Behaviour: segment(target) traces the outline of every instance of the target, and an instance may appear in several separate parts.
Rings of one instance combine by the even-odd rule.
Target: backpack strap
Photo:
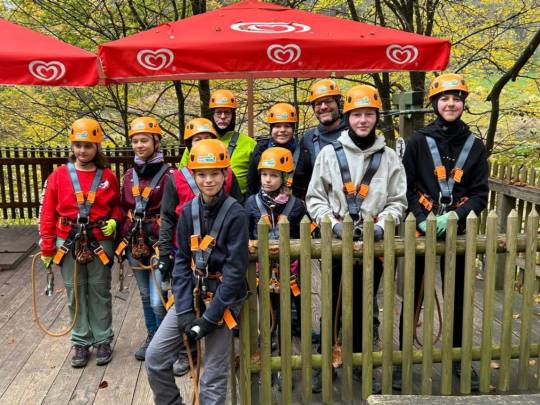
[[[237,142],[239,137],[239,133],[235,131],[232,136],[229,142],[228,146],[227,150],[228,149],[229,158],[231,159],[237,145]]]
[[[187,167],[183,166],[180,170],[187,182],[191,190],[195,196],[198,196],[200,191],[199,190],[198,186],[196,184],[192,174]]]

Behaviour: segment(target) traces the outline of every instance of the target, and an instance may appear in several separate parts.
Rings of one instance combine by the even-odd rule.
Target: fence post
[[[362,399],[366,400],[368,396],[372,394],[373,362],[373,314],[374,280],[374,242],[373,238],[374,232],[374,224],[372,218],[369,216],[365,218],[363,226],[363,263],[362,267],[363,279],[363,288],[362,305],[363,309],[362,322]]]
[[[512,197],[508,196],[504,194],[497,194],[497,212],[498,222],[497,231],[500,233],[506,233],[506,219],[510,213],[516,206],[516,199]],[[504,287],[504,272],[505,268],[504,259],[504,254],[498,254],[499,261],[497,260],[496,276],[495,287],[498,290],[502,290]]]
[[[321,222],[321,258],[322,264],[321,273],[322,313],[321,331],[322,351],[322,399],[325,404],[332,404],[332,393],[333,389],[332,382],[332,312],[332,289],[336,287],[332,285],[332,232],[330,218],[326,215]]]
[[[343,363],[342,370],[342,390],[341,401],[352,401],[353,397],[352,386],[352,377],[353,329],[353,311],[358,311],[360,308],[353,308],[353,277],[361,277],[361,274],[353,274],[353,222],[351,217],[347,214],[343,222],[342,253],[342,281],[341,285],[342,297],[342,350],[341,355]]]
[[[291,358],[292,354],[291,339],[291,291],[289,283],[290,277],[290,225],[287,219],[283,218],[279,224],[279,263],[280,285],[280,326],[279,330],[281,338],[279,344],[281,362],[282,392],[282,403],[287,404],[292,403],[292,369]]]
[[[394,249],[395,231],[395,224],[392,216],[386,216],[384,224],[384,257],[383,284],[383,338],[382,387],[382,394],[392,394],[393,345],[394,301],[395,291],[394,278],[395,280],[395,253]],[[380,261],[380,258],[375,259]],[[378,292],[374,291],[375,295]]]
[[[312,322],[312,312],[311,281],[312,271],[311,248],[311,221],[305,215],[300,224],[300,242],[301,246],[300,253],[300,272],[302,293],[301,296],[301,331],[302,387],[302,403],[311,403],[312,393],[311,389],[312,381],[312,342],[311,338]]]

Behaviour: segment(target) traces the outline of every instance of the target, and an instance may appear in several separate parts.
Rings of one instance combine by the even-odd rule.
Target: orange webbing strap
[[[145,187],[142,193],[142,197],[146,199],[149,197],[152,191],[153,190],[149,187]]]
[[[223,320],[229,329],[231,330],[237,327],[237,322],[232,312],[227,308],[225,308],[223,316]]]
[[[446,171],[445,167],[441,165],[442,166],[437,166],[434,171],[436,176],[439,181],[446,180]]]
[[[60,265],[62,261],[63,258],[68,251],[68,249],[64,246],[62,245],[57,251],[54,257],[53,256],[53,261],[56,265]]]
[[[115,253],[116,256],[121,257],[122,254],[125,249],[128,245],[128,241],[124,238],[123,238],[116,248]]]
[[[299,286],[297,282],[296,276],[292,275],[290,278],[290,283],[289,281],[291,291],[294,297],[296,297],[300,296],[300,290]]]
[[[310,233],[313,234],[318,228],[318,224],[317,226],[316,222],[312,221],[310,225]]]
[[[96,249],[93,250],[94,254],[99,258],[103,265],[105,265],[109,264],[110,260],[107,255],[103,248],[102,248],[100,244]]]
[[[358,192],[359,196],[363,199],[365,199],[369,191],[369,185],[364,183],[362,183],[359,188]]]
[[[76,200],[78,204],[84,204],[85,201],[83,192],[81,191],[77,191],[79,192],[75,192]]]
[[[419,193],[419,202],[427,211],[431,212],[433,208],[433,203],[425,194],[421,193]]]
[[[207,235],[204,236],[199,246],[200,250],[204,250],[203,251],[208,249],[208,247],[215,246],[215,238],[212,236],[207,234]]]
[[[191,244],[190,242],[191,247],[191,251],[195,251],[199,250],[200,240],[201,240],[200,235],[191,235]]]
[[[348,183],[344,183],[343,188],[344,192],[349,195],[355,195],[356,192],[354,184],[351,182],[346,182]]]
[[[88,203],[93,204],[95,202],[96,192],[94,191],[89,191],[88,195],[87,196],[87,201]]]
[[[174,302],[174,296],[172,293],[168,300],[166,304],[165,309],[168,310],[173,306]]]
[[[463,173],[463,169],[461,168],[455,167],[452,171],[453,177],[455,181],[455,182],[460,183],[462,179]]]
[[[132,193],[134,197],[136,197],[140,196],[140,190],[138,184],[137,185],[133,185],[132,188]]]

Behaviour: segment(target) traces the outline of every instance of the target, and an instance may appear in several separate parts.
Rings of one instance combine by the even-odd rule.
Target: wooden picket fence
[[[382,366],[382,394],[392,394],[392,366],[402,366],[402,394],[413,394],[412,364],[421,364],[421,390],[415,394],[430,395],[452,395],[452,362],[461,362],[460,394],[470,394],[471,362],[480,360],[480,393],[487,394],[495,385],[499,392],[510,391],[511,359],[519,359],[517,390],[527,390],[529,382],[530,358],[539,356],[539,344],[531,339],[532,324],[540,322],[533,312],[536,287],[535,277],[536,255],[540,251],[539,224],[537,211],[532,209],[527,218],[525,232],[520,232],[520,217],[515,209],[505,217],[506,234],[497,233],[498,217],[493,210],[486,216],[485,233],[479,233],[480,219],[472,212],[466,220],[466,234],[457,236],[457,217],[451,213],[445,240],[436,240],[436,217],[429,215],[426,236],[417,237],[415,217],[411,214],[405,220],[403,237],[398,237],[392,231],[395,227],[391,219],[386,221],[384,241],[374,243],[373,237],[373,221],[364,222],[364,242],[353,242],[352,235],[353,224],[349,217],[345,220],[343,240],[333,240],[330,222],[327,218],[322,222],[320,240],[311,239],[309,220],[303,219],[300,241],[289,240],[289,223],[279,223],[280,240],[269,242],[267,224],[258,224],[259,239],[252,251],[248,279],[252,295],[242,308],[240,329],[239,386],[232,389],[234,402],[238,387],[241,404],[272,404],[271,372],[280,371],[282,379],[280,403],[287,404],[294,402],[312,403],[312,369],[322,368],[322,401],[327,404],[365,399],[371,394],[373,367]],[[270,280],[270,260],[279,261],[281,280],[289,280],[291,259],[300,259],[301,309],[301,334],[299,350],[293,353],[291,330],[291,294],[280,294],[280,355],[271,355],[271,316],[269,283],[257,282],[256,265],[258,261],[259,280]],[[422,350],[415,350],[413,345],[414,293],[415,261],[417,256],[425,256],[423,324],[422,336],[433,336],[435,320],[434,301],[437,256],[445,255],[445,264],[442,319],[442,345],[434,346],[430,338],[425,338]],[[342,349],[341,398],[333,398],[332,377],[332,288],[332,259],[342,259]],[[462,348],[452,348],[453,315],[456,254],[465,256],[465,273]],[[321,259],[321,330],[322,354],[314,354],[312,347],[312,259]],[[383,256],[384,268],[381,285],[383,291],[382,310],[382,351],[373,351],[373,332],[374,261]],[[524,259],[519,344],[512,344],[513,306],[517,260],[520,253]],[[363,353],[352,353],[352,295],[361,293],[363,298]],[[493,337],[495,285],[497,263],[503,263],[504,290],[501,337],[495,344]],[[399,352],[394,343],[395,334],[396,270],[402,267],[404,318],[403,350]],[[479,254],[484,258],[482,323],[473,323],[473,302],[475,283],[476,259]],[[363,265],[363,291],[352,291],[353,260],[360,260]],[[433,392],[433,363],[442,363],[441,392]],[[353,392],[352,369],[362,366],[361,391]],[[300,390],[293,399],[292,370],[301,370]],[[500,362],[499,377],[496,382],[490,380],[492,359]],[[540,389],[540,361],[537,362],[535,378]],[[481,345],[474,345],[473,335],[475,331],[481,335]],[[395,266],[398,257],[403,257],[403,266]]]

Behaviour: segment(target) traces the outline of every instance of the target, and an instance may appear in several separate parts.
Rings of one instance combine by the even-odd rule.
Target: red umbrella
[[[0,18],[0,84],[14,84],[60,86],[92,86],[98,83],[97,65],[98,60],[95,54],[63,42],[58,39],[33,31]]]
[[[293,9],[274,4],[248,0],[203,14],[167,24],[99,46],[99,55],[107,78],[114,82],[132,82],[179,79],[278,77],[307,77],[350,74],[364,72],[445,70],[449,59],[450,41]]]

